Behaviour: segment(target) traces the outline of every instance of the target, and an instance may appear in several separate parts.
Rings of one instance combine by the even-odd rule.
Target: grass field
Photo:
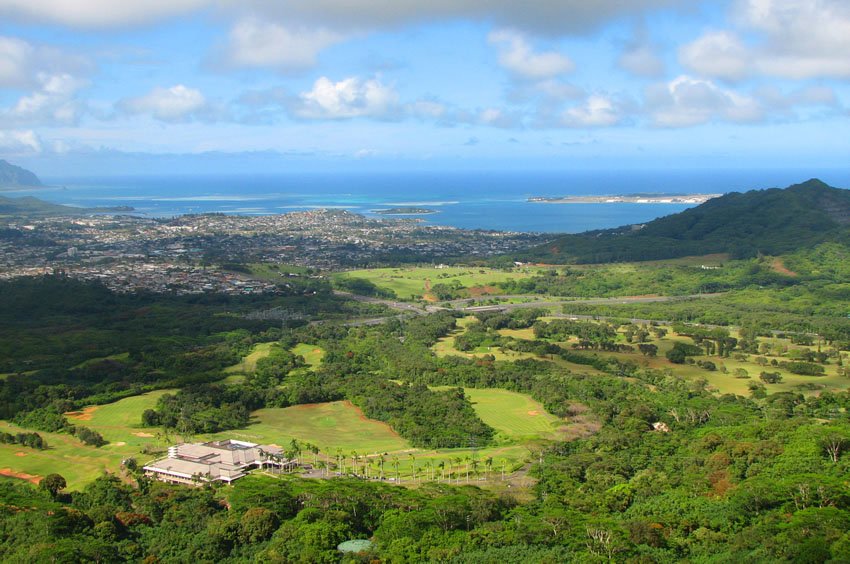
[[[291,352],[296,355],[301,355],[310,369],[314,369],[320,365],[325,354],[325,351],[320,347],[310,344],[300,343],[292,348]]]
[[[411,267],[409,268],[390,268],[358,270],[340,273],[338,277],[362,278],[370,281],[380,288],[391,290],[401,299],[414,299],[421,298],[427,291],[428,285],[445,284],[459,284],[464,288],[484,287],[508,280],[526,278],[534,275],[543,269],[537,268],[529,268],[515,269],[508,271],[474,267],[457,267],[435,268]]]
[[[388,461],[397,458],[401,477],[412,477],[414,464],[421,470],[427,463],[453,465],[458,460],[491,458],[510,471],[520,466],[529,455],[528,441],[547,438],[557,431],[556,418],[546,413],[541,406],[526,396],[500,390],[468,390],[481,417],[499,431],[501,445],[481,449],[450,449],[430,450],[414,449],[386,424],[366,418],[361,411],[348,402],[336,402],[259,410],[253,414],[253,423],[246,428],[187,438],[194,441],[234,438],[253,442],[285,446],[293,439],[319,446],[323,459],[335,459],[338,450],[348,457],[355,451],[374,460],[379,454],[388,453]],[[65,477],[71,489],[80,489],[105,471],[117,473],[124,458],[133,457],[143,464],[156,457],[141,453],[146,444],[162,449],[170,444],[181,442],[184,438],[175,434],[167,435],[160,429],[143,428],[140,424],[141,413],[146,409],[155,407],[158,398],[169,391],[157,391],[101,406],[94,406],[68,415],[70,421],[98,430],[110,443],[100,448],[89,447],[67,434],[41,433],[51,448],[40,451],[14,445],[0,445],[0,474],[33,481],[55,471]],[[0,420],[0,429],[13,433],[22,429]]]
[[[353,450],[363,452],[396,451],[410,448],[408,443],[400,437],[386,424],[366,418],[359,409],[348,402],[339,401],[327,403],[299,405],[286,408],[274,408],[262,409],[253,413],[254,422],[245,429],[228,431],[204,438],[235,438],[253,442],[284,445],[294,439],[316,445],[324,452],[335,452],[338,448],[347,453]]]
[[[276,342],[269,342],[267,343],[259,343],[254,346],[250,353],[243,358],[241,362],[226,368],[224,372],[231,373],[246,373],[256,371],[256,365],[259,360],[268,356]]]
[[[532,353],[520,352],[509,350],[500,351],[498,347],[481,347],[471,352],[460,351],[455,348],[455,337],[463,333],[470,324],[479,322],[473,315],[457,320],[459,328],[445,337],[440,338],[431,348],[437,356],[442,357],[451,355],[469,358],[479,358],[485,355],[492,355],[496,361],[513,361],[527,359],[534,359],[552,362],[571,371],[592,374],[603,374],[591,366],[573,363],[557,358],[541,358]],[[498,332],[501,334],[519,339],[534,339],[533,329],[510,330],[505,329]]]
[[[499,433],[501,440],[515,443],[527,440],[548,439],[556,438],[558,431],[566,424],[563,420],[547,412],[543,406],[528,395],[495,388],[464,388],[465,395],[470,399],[477,415],[487,424],[494,428]],[[439,386],[432,389],[450,389],[450,386]]]

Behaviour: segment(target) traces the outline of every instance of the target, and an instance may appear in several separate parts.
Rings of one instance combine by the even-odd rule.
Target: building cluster
[[[195,485],[217,482],[229,484],[255,469],[275,471],[293,470],[297,465],[296,461],[286,458],[282,449],[275,445],[263,445],[237,440],[229,439],[204,443],[186,443],[169,447],[167,457],[151,462],[143,467],[145,474],[150,477],[164,482]]]
[[[186,215],[168,219],[110,215],[9,218],[0,221],[0,279],[61,270],[70,277],[102,281],[113,288],[128,291],[142,289],[160,292],[198,293],[211,291],[231,293],[273,292],[274,283],[253,281],[210,266],[217,265],[256,263],[288,264],[328,270],[398,260],[431,260],[442,257],[492,256],[543,243],[545,239],[539,235],[512,232],[470,231],[441,226],[427,226],[412,219],[373,219],[341,210],[317,210],[276,215],[254,216],[212,214]]]

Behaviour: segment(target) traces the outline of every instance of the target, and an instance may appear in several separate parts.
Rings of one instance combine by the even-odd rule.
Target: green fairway
[[[514,441],[528,439],[553,438],[560,427],[564,425],[563,420],[547,412],[543,406],[525,394],[499,389],[485,389],[465,388],[464,392],[473,404],[475,411],[481,419],[502,435]]]
[[[157,399],[170,390],[161,390],[124,399],[111,404],[90,407],[78,412],[66,414],[69,422],[96,430],[110,443],[100,448],[88,447],[69,434],[38,432],[48,443],[49,449],[42,451],[11,445],[0,444],[0,472],[4,470],[41,477],[49,473],[60,473],[65,477],[71,489],[78,489],[90,482],[105,471],[118,472],[122,460],[132,456],[142,463],[153,457],[140,452],[145,445],[156,445],[163,448],[168,444],[159,429],[147,429],[140,425],[141,413],[146,409],[155,407]],[[0,430],[12,433],[22,431],[16,425],[0,420]]]
[[[313,370],[320,365],[325,354],[325,351],[320,347],[313,345],[300,343],[290,350],[293,354],[302,356],[310,369]]]
[[[286,408],[269,408],[259,410],[253,413],[256,422],[244,429],[223,432],[207,438],[234,438],[253,442],[284,445],[294,439],[316,445],[324,452],[335,452],[338,448],[347,453],[354,449],[363,453],[385,451],[396,451],[409,448],[409,444],[399,436],[386,424],[366,418],[358,408],[345,401],[300,405]]]
[[[272,349],[277,343],[275,342],[270,342],[266,343],[259,343],[254,346],[250,353],[243,358],[241,362],[226,368],[224,372],[231,373],[244,373],[253,372],[256,368],[256,364],[260,359],[268,357]]]
[[[543,269],[533,268],[512,269],[508,271],[474,267],[451,267],[437,268],[411,267],[409,268],[390,268],[358,270],[341,273],[339,277],[359,278],[369,280],[377,286],[393,291],[399,299],[418,299],[425,295],[430,287],[437,284],[458,285],[464,288],[487,287],[507,280],[527,278],[536,274]],[[498,288],[487,288],[492,293],[499,293]]]

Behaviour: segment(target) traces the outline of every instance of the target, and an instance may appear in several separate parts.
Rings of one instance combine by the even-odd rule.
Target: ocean
[[[85,207],[108,206],[133,206],[136,214],[154,217],[168,217],[187,213],[274,214],[322,208],[343,209],[373,217],[399,217],[375,215],[372,210],[406,206],[424,207],[439,212],[418,216],[427,224],[465,228],[533,232],[572,233],[644,222],[687,209],[690,205],[649,203],[585,204],[552,204],[528,202],[528,198],[537,196],[604,195],[643,193],[721,193],[771,187],[784,187],[816,176],[833,186],[850,187],[850,170],[812,172],[795,170],[647,171],[592,171],[508,173],[365,173],[313,174],[152,176],[81,178],[45,178],[48,188],[4,192],[8,196],[31,195],[56,203]]]

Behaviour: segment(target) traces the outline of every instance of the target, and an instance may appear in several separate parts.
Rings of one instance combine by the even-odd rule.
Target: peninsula
[[[30,171],[12,164],[0,158],[0,190],[7,189],[39,187],[44,186],[37,176]]]
[[[393,207],[395,208],[372,210],[374,213],[384,215],[422,215],[438,213],[437,210],[419,207]]]
[[[709,200],[722,196],[722,194],[711,194],[653,193],[638,193],[634,194],[587,196],[544,196],[528,198],[528,202],[537,203],[570,204],[583,204],[587,203],[598,204],[616,203],[681,204],[702,204]]]

